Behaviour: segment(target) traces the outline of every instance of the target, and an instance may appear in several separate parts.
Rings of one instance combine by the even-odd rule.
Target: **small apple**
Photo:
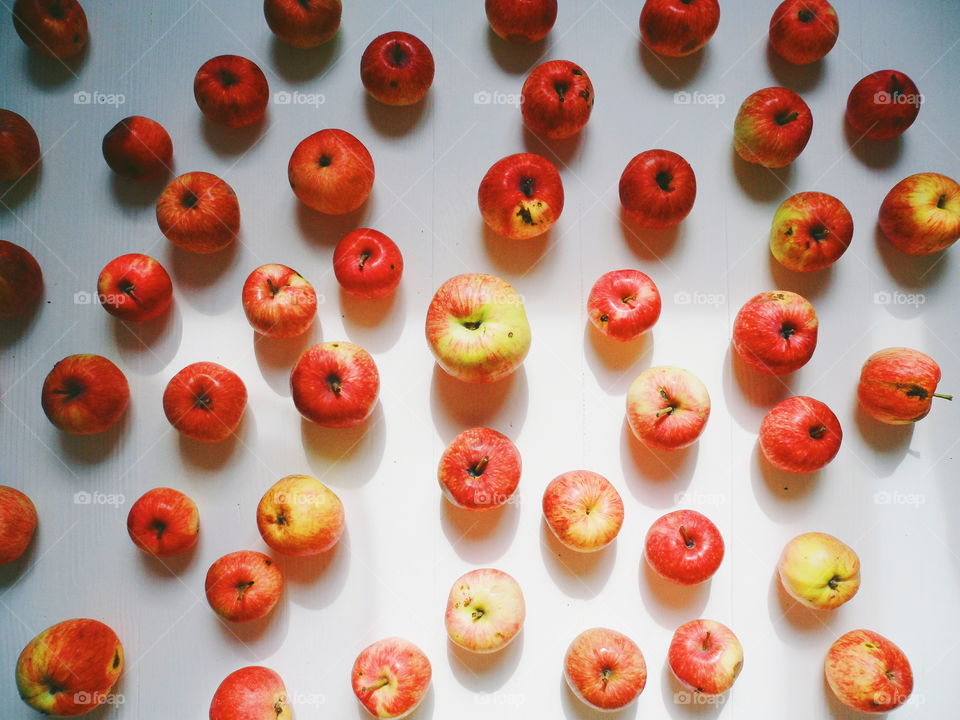
[[[301,335],[309,329],[314,321],[317,307],[317,295],[310,283],[290,267],[279,264],[267,264],[256,269],[247,277],[242,290],[242,303],[248,322],[259,334],[273,338],[289,338]]]
[[[270,30],[282,41],[295,48],[304,49],[314,48],[332,39],[336,34],[340,26],[342,11],[342,0],[264,0],[264,15]]]
[[[669,57],[680,57],[692,54],[705,46],[718,28],[720,17],[720,8],[718,0],[646,0],[640,15],[640,28],[642,41],[649,49],[658,54]]]
[[[516,44],[530,44],[540,41],[548,35],[556,20],[558,12],[558,0],[485,0],[485,10],[488,21],[494,32],[503,39]]]
[[[813,126],[813,118],[809,108],[800,95],[789,89],[781,87],[771,87],[755,92],[746,98],[740,108],[734,124],[734,144],[736,152],[744,161],[770,168],[780,168],[789,165],[802,153],[810,138]]]
[[[371,97],[387,105],[404,106],[415,104],[425,96],[433,82],[435,70],[434,58],[427,45],[413,35],[399,30],[380,35],[369,44],[362,55],[360,67],[361,82]]]
[[[564,547],[579,552],[595,552],[605,547],[615,539],[623,525],[624,507],[621,497],[615,488],[605,477],[593,472],[580,470],[564,473],[551,481],[543,493],[542,509],[546,524]]]
[[[132,541],[140,550],[157,557],[167,557],[185,552],[195,546],[199,532],[199,513],[196,505],[191,498],[177,490],[165,487],[159,487],[148,491],[131,506],[127,519],[127,530]]]
[[[798,473],[809,473],[817,471],[829,463],[838,454],[842,439],[842,429],[838,419],[826,404],[807,396],[794,396],[781,401],[766,414],[760,426],[759,443],[764,456],[773,466],[785,472]]]
[[[521,92],[521,110],[524,123],[535,134],[551,139],[565,139],[577,134],[587,124],[594,104],[594,90],[589,78],[581,67],[569,61],[553,60],[541,64],[534,68],[524,82]]]
[[[102,433],[115,425],[126,411],[130,396],[128,383],[122,371],[108,359],[94,354],[74,354],[57,362],[44,381],[41,394],[41,405],[48,419],[60,430],[75,435],[88,435]]]
[[[847,632],[835,641],[827,652],[824,665],[827,682],[839,701],[851,709],[868,714],[886,713],[897,708],[908,700],[913,690],[913,674],[909,661],[901,649],[891,641],[876,632],[861,629]]]
[[[675,632],[668,651],[668,660],[671,670],[678,681],[689,690],[707,696],[719,695],[730,689],[740,673],[743,665],[743,650],[738,638],[729,628],[719,622],[703,619],[699,619],[681,625]]]
[[[913,255],[925,255],[941,251],[955,243],[960,236],[960,185],[949,177],[936,173],[929,172],[912,175],[896,184],[886,196],[879,211],[879,224],[883,233],[892,244],[903,252]]]
[[[403,259],[400,249],[387,235],[369,228],[360,228],[350,232],[339,241],[334,251],[333,260],[334,272],[338,282],[345,292],[352,296],[364,299],[373,299],[386,297],[395,291],[401,279],[403,270]]]
[[[656,149],[640,153],[628,163],[621,176],[619,184],[620,203],[628,215],[640,226],[649,229],[662,229],[675,227],[689,214],[695,202],[697,186],[695,174],[692,168],[683,157],[670,151]]]
[[[269,98],[269,88],[267,79],[258,65],[244,57],[235,55],[221,55],[206,61],[197,71],[194,81],[194,95],[201,112],[212,122],[232,128],[244,127],[260,120],[265,114]]]
[[[838,260],[847,249],[853,237],[854,227],[853,218],[842,202],[829,194],[817,192],[801,192],[786,199],[778,208],[773,219],[770,235],[770,248],[773,255],[781,265],[793,271],[804,272],[816,271],[828,267]]]
[[[337,495],[320,481],[305,475],[290,475],[276,482],[262,497],[258,505],[256,515],[258,528],[263,539],[271,548],[282,554],[298,557],[317,555],[331,549],[340,539],[344,526],[344,512],[342,503]]]
[[[122,320],[137,322],[149,321],[163,314],[171,304],[173,291],[171,279],[161,264],[153,258],[139,253],[132,253],[117,257],[106,265],[99,275],[97,289],[99,300],[104,309],[110,314]]]
[[[892,70],[883,70],[865,76],[852,89],[847,100],[846,120],[856,133],[871,140],[887,140],[900,136],[913,124],[919,114],[923,98],[914,82],[903,73]]]
[[[230,673],[219,685],[212,699],[209,712],[209,720],[293,720],[293,711],[286,688],[280,675],[271,669],[260,666],[248,666]]]
[[[657,450],[677,450],[687,447],[697,440],[703,431],[710,414],[711,403],[707,389],[699,379],[690,372],[680,368],[667,366],[646,369],[633,381],[628,391],[626,403],[628,424],[636,438],[650,448]]]
[[[22,492],[12,487],[0,485],[0,566],[5,565],[21,557],[28,547],[38,525],[38,517],[35,507],[29,497]]]
[[[569,645],[564,658],[564,676],[567,684],[576,697],[592,708],[604,712],[620,710],[628,705],[638,697],[646,685],[647,671],[643,655],[636,643],[625,635],[610,629],[597,627],[581,632]]]
[[[79,54],[87,44],[89,37],[87,20],[83,8],[77,0],[16,0],[13,6],[13,17],[14,27],[21,40],[30,48],[50,57],[65,61]]]
[[[769,35],[770,46],[782,58],[793,65],[806,65],[820,60],[830,52],[836,43],[839,33],[839,19],[833,6],[826,0],[785,0],[775,10],[770,22]]]
[[[481,511],[496,508],[511,500],[519,484],[522,466],[520,453],[507,436],[490,428],[479,427],[462,431],[447,447],[440,460],[438,470],[438,479],[445,498],[454,506],[469,510]]]
[[[23,247],[0,239],[0,320],[8,320],[23,316],[33,309],[43,293],[43,278],[41,268],[32,254]]]
[[[247,400],[247,392],[244,383],[234,372],[219,364],[210,362],[197,362],[185,367],[172,377],[165,389],[162,400],[164,412],[171,425],[183,435],[193,440],[201,442],[220,442],[233,435],[242,420]]]
[[[371,415],[378,399],[380,384],[379,373],[375,362],[368,352],[358,345],[342,341],[319,343],[305,350],[298,359],[291,373],[290,384],[294,404],[304,418],[321,426],[331,428],[347,428],[359,425]]]
[[[346,214],[357,209],[367,200],[373,185],[375,174],[374,163],[366,147],[355,137],[346,131],[337,129],[325,129],[311,135],[300,142],[293,152],[288,164],[288,180],[295,194],[305,205],[319,212],[332,215]]]
[[[157,201],[156,216],[161,232],[172,242],[185,250],[201,254],[209,254],[220,250],[231,244],[239,233],[240,219],[240,210],[237,197],[231,186],[215,175],[204,172],[190,172],[173,179],[164,189]]]
[[[941,377],[941,371],[937,363],[929,356],[917,350],[899,347],[880,350],[871,355],[863,365],[858,386],[858,398],[860,406],[871,416],[883,423],[896,425],[914,423],[924,418],[930,411],[933,397],[952,401],[952,395],[938,394],[936,390]]]
[[[268,556],[254,551],[237,551],[221,557],[210,566],[205,579],[205,592],[207,600],[211,607],[220,617],[233,622],[247,622],[263,618],[271,612],[281,596],[284,583],[282,572]]]
[[[725,546],[721,533],[713,522],[701,513],[691,510],[677,510],[661,516],[650,526],[645,539],[645,555],[648,565],[661,577],[676,584],[689,586],[704,582],[713,576],[722,562],[725,552]]]
[[[512,240],[521,240],[535,237],[547,232],[560,217],[564,204],[564,192],[561,177],[554,164],[542,156],[531,153],[520,153],[505,157],[495,163],[484,176],[478,189],[478,204],[484,220],[488,227],[498,234]]]
[[[633,340],[649,330],[659,318],[662,304],[658,288],[651,278],[641,271],[630,269],[607,272],[598,279],[591,289],[587,304],[588,319],[601,333],[615,340],[625,342]]]
[[[365,710],[374,718],[386,718],[398,720],[409,716],[419,705],[426,693],[431,680],[432,668],[426,655],[410,641],[397,637],[389,637],[376,642],[361,651],[354,662],[351,674],[351,682],[354,693]]]
[[[39,163],[41,159],[39,141],[35,131],[29,122],[19,114],[5,109],[0,109],[0,182],[4,182],[16,180],[31,172]]]
[[[773,291],[758,294],[745,303],[735,318],[733,332],[733,347],[744,363],[765,374],[782,375],[796,371],[810,360],[816,347],[818,332],[818,320],[815,310],[808,300],[795,293],[787,291]]]
[[[808,608],[824,610],[833,610],[851,599],[857,592],[860,586],[860,562],[858,556],[850,547],[831,535],[817,532],[811,532],[797,536],[787,543],[782,552],[778,564],[778,572],[782,585],[789,595]]]
[[[522,629],[525,617],[525,605],[522,592],[516,580],[505,572],[490,567],[471,571],[456,580],[450,591],[445,614],[445,624],[449,638],[453,643],[466,650],[477,653],[491,653],[502,649],[508,645]]]
[[[171,168],[173,153],[173,144],[165,128],[159,123],[149,118],[141,116],[131,116],[119,121],[104,137],[102,143],[102,154],[109,167],[120,176],[133,179],[150,178],[165,175]]]

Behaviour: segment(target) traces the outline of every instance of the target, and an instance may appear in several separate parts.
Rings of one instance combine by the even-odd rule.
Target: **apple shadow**
[[[252,343],[257,363],[263,378],[275,393],[284,397],[291,397],[289,381],[291,371],[298,358],[307,347],[322,341],[322,332],[319,320],[315,319],[309,329],[300,335],[292,338],[269,338],[252,330]]]
[[[268,124],[266,114],[258,120],[246,126],[234,128],[214,122],[201,113],[200,117],[201,131],[206,143],[218,156],[225,157],[239,155],[245,153],[263,137]]]
[[[331,485],[355,487],[366,483],[376,474],[383,457],[386,438],[385,422],[382,404],[378,402],[371,415],[366,421],[352,428],[333,429],[322,427],[301,417],[301,439],[308,463],[316,476]]]
[[[395,345],[402,333],[407,315],[405,311],[406,301],[406,293],[402,282],[395,292],[384,298],[367,299],[355,297],[339,289],[340,307],[346,320],[344,327],[349,339],[376,354],[387,351]]]
[[[515,75],[522,75],[528,73],[535,64],[546,54],[548,38],[533,43],[527,44],[514,43],[503,39],[496,34],[488,23],[485,29],[486,41],[489,52],[499,67],[506,72]]]
[[[708,696],[693,692],[681,685],[674,675],[669,665],[669,660],[665,659],[661,674],[661,693],[664,706],[672,719],[683,718],[715,718],[719,716],[724,708],[728,695]]]
[[[824,673],[820,673],[821,677],[821,682],[828,711],[830,715],[829,720],[866,720],[869,718],[875,720],[886,720],[890,717],[890,713],[878,713],[864,714],[849,708],[842,704],[831,689]]]
[[[138,372],[152,375],[164,370],[175,357],[182,341],[182,318],[175,302],[160,317],[144,322],[126,322],[115,318],[111,318],[114,341],[118,351],[125,364],[136,367]]]
[[[792,291],[809,299],[819,297],[829,287],[834,269],[833,265],[820,270],[808,272],[799,272],[787,269],[774,257],[772,253],[768,251],[768,263],[773,286],[779,289]]]
[[[29,543],[19,558],[0,566],[0,589],[5,593],[27,576],[33,566],[43,527],[42,521],[38,521],[37,527]],[[39,508],[36,513],[40,516]]]
[[[652,332],[647,332],[634,340],[623,342],[607,337],[588,320],[585,324],[584,337],[584,356],[601,389],[609,395],[623,396],[637,374],[648,367],[653,354],[654,340]]]
[[[78,75],[87,58],[93,39],[92,35],[81,52],[71,58],[64,60],[53,58],[28,48],[24,47],[23,62],[27,75],[35,86],[42,90],[57,91],[63,84],[79,79]]]
[[[838,613],[842,613],[843,606],[835,610],[818,610],[807,608],[788,594],[780,580],[778,570],[774,566],[769,588],[767,605],[771,623],[780,638],[788,645],[795,646],[798,641],[797,633],[820,635],[824,630],[834,635],[838,634],[831,627],[836,624]]]
[[[709,599],[712,579],[692,586],[683,586],[664,579],[651,569],[645,558],[641,556],[638,577],[638,586],[643,603],[649,614],[661,627],[672,630],[691,618],[700,617]]]
[[[466,383],[451,376],[435,364],[431,384],[431,412],[434,424],[444,442],[448,443],[465,428],[480,427],[497,427],[508,436],[516,437],[526,418],[529,391],[526,372],[523,366],[509,376],[496,382],[487,384],[476,384]]]
[[[569,138],[556,140],[540,137],[522,124],[522,141],[526,152],[537,154],[545,157],[552,162],[560,165],[559,170],[564,170],[570,163],[573,158],[578,155],[586,142],[584,138],[588,135],[588,127],[584,127],[581,131]]]
[[[456,507],[445,499],[438,489],[439,500],[441,507],[441,526],[445,535],[453,548],[461,559],[475,565],[486,565],[498,560],[506,554],[516,534],[521,514],[515,504],[519,502],[518,492],[504,505],[484,511],[471,511]]]
[[[523,240],[513,240],[501,236],[494,231],[481,220],[481,230],[486,252],[491,261],[504,273],[521,276],[529,275],[552,248],[553,228],[539,236]]]
[[[238,445],[242,445],[245,438],[256,436],[256,426],[253,414],[248,402],[240,423],[236,431],[223,441],[215,442],[203,442],[192,439],[180,433],[178,439],[180,455],[187,465],[196,469],[208,472],[213,472],[224,468],[236,455]]]
[[[754,433],[758,432],[763,418],[771,407],[780,401],[792,395],[792,376],[775,376],[762,373],[747,365],[736,352],[731,343],[725,356],[724,365],[724,394],[729,413],[742,428]]]
[[[885,478],[894,474],[910,450],[910,445],[916,424],[892,425],[880,422],[866,413],[854,396],[853,401],[856,405],[854,409],[856,424],[860,435],[871,450],[869,454],[871,468],[878,478]]]
[[[612,572],[616,560],[618,540],[616,539],[607,546],[597,551],[584,553],[571,550],[561,544],[547,524],[541,516],[541,533],[540,548],[545,567],[556,585],[567,597],[587,599],[597,596],[604,588]]]
[[[791,522],[803,519],[809,512],[813,499],[820,487],[820,471],[803,474],[785,472],[773,466],[763,454],[757,441],[752,456],[751,477],[754,493],[758,504],[769,518],[783,522]]]
[[[626,419],[623,420],[621,434],[621,465],[626,483],[635,499],[649,507],[664,509],[676,505],[679,495],[688,488],[694,474],[698,452],[698,443],[677,451],[660,451],[650,449],[634,436]]]
[[[778,55],[768,41],[766,51],[767,63],[770,70],[779,85],[785,86],[799,93],[815,89],[823,79],[825,60],[823,59],[804,65],[796,65],[788,62]]]
[[[743,160],[736,151],[731,136],[731,160],[734,174],[739,185],[752,200],[768,203],[781,201],[784,197],[793,193],[790,186],[793,176],[793,163],[781,168],[768,168]]]
[[[28,333],[38,320],[44,304],[50,304],[50,300],[43,301],[47,290],[44,287],[44,295],[22,316],[0,321],[0,347],[7,347],[15,344]]]
[[[476,693],[490,692],[498,689],[504,685],[514,673],[519,664],[523,652],[524,634],[522,629],[507,646],[498,651],[490,653],[476,653],[463,649],[448,639],[447,644],[447,657],[451,672],[462,687]]]
[[[111,194],[120,206],[136,209],[141,209],[154,206],[159,196],[171,178],[172,173],[168,171],[159,176],[143,179],[134,179],[123,177],[109,170],[110,178]]]
[[[902,136],[887,140],[873,140],[863,137],[853,129],[844,117],[840,119],[844,126],[844,137],[850,151],[858,160],[871,169],[886,169],[892,167],[898,160],[902,154],[903,148],[903,140]]]
[[[80,464],[89,466],[101,463],[116,450],[122,439],[126,434],[133,408],[131,404],[117,423],[106,431],[93,435],[75,435],[64,432],[59,432],[58,443],[60,450],[69,460],[68,465]]]
[[[293,557],[277,555],[274,560],[283,573],[285,582],[285,590],[292,604],[312,610],[321,610],[333,604],[345,587],[350,567],[349,528],[345,528],[343,536],[338,544],[328,551],[312,557]]]
[[[392,106],[383,103],[365,93],[365,113],[370,124],[379,135],[390,138],[398,138],[408,134],[418,126],[423,116],[428,115],[432,102],[432,92],[428,91],[425,97],[418,102],[405,106]]]
[[[944,261],[947,256],[945,251],[920,256],[907,254],[901,251],[890,242],[877,224],[874,231],[874,239],[877,250],[888,272],[900,287],[919,290],[928,289],[941,284],[948,266]],[[910,310],[910,305],[891,304],[886,305],[889,312],[895,315],[899,311]],[[916,313],[910,313],[909,318],[919,313],[919,307]]]
[[[637,56],[640,64],[644,69],[647,75],[655,81],[661,88],[676,90],[688,85],[696,76],[704,64],[710,50],[708,45],[694,53],[686,56],[677,58],[660,56],[640,41],[637,45]]]
[[[25,175],[18,179],[0,182],[0,214],[7,212],[18,206],[31,196],[42,179],[43,169],[42,159]]]
[[[207,610],[216,618],[221,633],[231,644],[240,644],[257,660],[262,660],[270,657],[282,648],[289,628],[290,616],[288,593],[285,587],[276,605],[268,615],[260,619],[247,622],[232,622],[217,616],[211,608]]]
[[[193,546],[188,550],[173,556],[159,557],[138,549],[136,551],[140,558],[140,563],[146,571],[157,577],[164,578],[178,577],[184,574],[193,563],[198,554],[202,538],[202,534]]]
[[[656,260],[661,261],[672,253],[685,233],[683,222],[671,228],[653,230],[641,227],[621,206],[619,213],[620,227],[623,238],[629,248],[638,258],[651,261]]]
[[[634,700],[622,708],[603,711],[589,707],[574,694],[561,671],[559,677],[561,686],[560,693],[561,709],[564,717],[568,720],[600,720],[604,718],[611,718],[615,720],[631,720],[637,716],[638,702]]]
[[[228,271],[236,262],[239,248],[243,240],[239,238],[222,250],[209,254],[192,253],[169,242],[167,262],[163,265],[170,268],[181,289],[181,294],[189,300],[195,299],[196,291],[202,290],[212,285]],[[229,307],[235,306],[240,293],[238,288],[237,295],[226,298],[222,303]],[[200,303],[199,309],[203,309],[204,303]]]
[[[335,246],[343,236],[352,231],[363,226],[369,211],[370,198],[364,204],[352,212],[340,215],[327,215],[313,210],[298,200],[296,201],[296,221],[301,234],[311,242],[325,246]]]
[[[300,49],[287,44],[274,36],[271,40],[270,52],[274,67],[283,78],[292,82],[303,82],[315,78],[326,71],[330,66],[332,61],[338,54],[341,44],[341,33],[338,32],[332,39],[314,48]]]

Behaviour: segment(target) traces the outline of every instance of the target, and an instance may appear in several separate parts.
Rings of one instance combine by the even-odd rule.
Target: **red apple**
[[[722,562],[725,552],[725,544],[717,527],[709,518],[694,510],[677,510],[661,516],[650,526],[645,539],[645,555],[648,565],[661,577],[676,584],[689,586],[704,582],[713,576]]]
[[[632,383],[627,394],[627,420],[634,435],[647,446],[656,450],[677,450],[687,447],[697,440],[703,431],[710,414],[710,398],[706,388],[700,380],[690,372],[676,367],[663,366],[650,368],[642,372]]]
[[[37,528],[38,520],[36,509],[29,497],[22,492],[12,487],[0,485],[0,566],[4,565],[20,558],[26,550]]]
[[[896,184],[886,196],[879,211],[879,224],[882,231],[894,246],[904,252],[914,255],[924,255],[942,251],[955,243],[960,236],[960,185],[949,177],[936,173],[929,172],[912,175]]]
[[[519,484],[522,466],[520,453],[507,436],[490,428],[479,427],[462,431],[447,447],[440,460],[438,470],[438,479],[445,498],[456,507],[480,511],[498,507],[511,500]]]
[[[812,133],[813,119],[810,109],[797,92],[781,87],[771,87],[755,92],[746,98],[740,108],[734,124],[734,143],[737,154],[747,162],[770,168],[780,168],[790,164],[799,156],[806,146]]]
[[[815,310],[808,300],[795,293],[787,291],[773,291],[758,294],[745,303],[736,316],[733,331],[733,346],[738,355],[746,364],[763,373],[771,375],[783,375],[796,371],[810,360],[816,347],[818,332],[818,320]]]
[[[548,35],[556,20],[558,12],[558,0],[485,0],[485,12],[491,27],[498,36],[510,42],[518,44],[528,44],[540,41]]]
[[[651,278],[641,271],[629,269],[607,272],[600,277],[592,287],[587,304],[588,317],[593,325],[603,334],[615,340],[624,342],[633,340],[649,330],[658,320],[661,310],[661,297],[657,287]]]
[[[867,359],[862,368],[858,388],[858,399],[861,407],[872,417],[886,424],[910,424],[923,419],[930,412],[933,397],[952,400],[952,396],[937,393],[936,389],[941,377],[941,371],[937,363],[929,356],[919,351],[900,347],[895,347],[877,351]]]
[[[296,557],[306,557],[321,554],[333,548],[341,538],[344,527],[344,509],[341,501],[335,493],[317,479],[304,475],[290,475],[276,482],[261,498],[256,511],[257,525],[264,542],[279,553]]]
[[[282,572],[268,556],[254,551],[237,551],[221,557],[210,566],[205,579],[205,592],[207,600],[211,607],[220,617],[233,622],[246,622],[263,618],[272,611],[282,594],[284,582]]]
[[[300,201],[312,209],[322,213],[336,215],[349,213],[360,207],[367,199],[372,188],[375,175],[374,163],[365,146],[351,134],[343,130],[325,129],[311,135],[299,143],[292,154],[288,164],[288,178],[292,189]]]
[[[410,641],[397,637],[389,637],[376,642],[361,651],[354,662],[351,674],[351,682],[354,693],[361,704],[370,715],[376,718],[400,719],[409,716],[419,705],[426,693],[431,680],[432,668],[426,655]]]
[[[232,672],[221,682],[213,696],[209,711],[209,720],[293,720],[293,709],[282,678],[274,670],[261,666],[248,666]]]
[[[564,204],[564,192],[561,177],[554,164],[542,156],[530,153],[519,153],[502,158],[489,169],[482,180],[478,192],[478,204],[485,223],[496,233],[511,240],[520,240],[535,237],[547,232],[560,217]]]
[[[302,352],[291,373],[290,384],[294,404],[303,417],[321,426],[332,428],[349,428],[364,422],[371,414],[377,402],[380,384],[379,372],[373,359],[367,351],[355,344],[341,341],[316,344]]]
[[[722,694],[732,687],[743,666],[743,650],[738,638],[729,628],[716,621],[699,619],[681,625],[675,632],[668,651],[668,660],[671,670],[678,681],[689,690],[708,696]]]
[[[244,383],[235,373],[219,364],[208,362],[197,362],[183,368],[168,382],[163,395],[163,409],[168,420],[182,435],[200,442],[219,442],[231,436],[240,424],[246,406],[247,392]]]
[[[808,473],[816,471],[828,464],[838,453],[842,439],[842,430],[838,419],[826,404],[809,397],[795,396],[781,401],[768,412],[762,421],[759,433],[760,448],[767,460],[776,468],[790,473]]]
[[[182,553],[192,548],[197,542],[199,530],[199,513],[197,507],[191,498],[177,490],[165,487],[159,487],[148,491],[131,506],[127,519],[127,529],[133,543],[144,552],[157,557],[166,557]]]
[[[220,250],[231,244],[239,233],[240,219],[240,209],[236,194],[227,183],[215,175],[204,172],[190,172],[173,179],[164,189],[157,201],[156,216],[161,232],[172,242],[185,250],[201,254],[209,254]]]
[[[585,71],[574,63],[563,60],[553,60],[541,64],[534,68],[524,82],[521,93],[521,109],[524,122],[529,129],[538,135],[552,139],[562,139],[571,137],[581,131],[589,119],[594,103],[593,87]]]
[[[557,538],[565,547],[578,552],[594,552],[606,547],[616,538],[622,526],[624,515],[624,507],[621,497],[615,488],[605,477],[593,472],[580,470],[564,473],[550,482],[544,492],[542,503],[543,515],[548,526]]]
[[[298,273],[288,266],[277,264],[267,264],[256,269],[247,277],[242,290],[242,303],[248,322],[259,334],[274,338],[289,338],[301,335],[310,328],[316,315],[317,297],[313,287]]]
[[[161,176],[169,172],[172,162],[173,144],[165,128],[159,123],[149,118],[141,116],[132,116],[119,121],[104,137],[102,143],[102,154],[109,167],[116,173],[124,177],[136,179]]]
[[[804,65],[818,61],[829,53],[836,43],[839,32],[839,19],[833,6],[826,0],[785,0],[776,9],[770,21],[769,36],[770,45],[779,56],[788,62],[797,65]]]
[[[41,160],[39,140],[33,128],[28,121],[17,113],[4,109],[0,109],[0,182],[12,181],[21,178],[35,168]]]
[[[831,265],[843,255],[852,240],[854,228],[853,218],[842,202],[833,196],[818,192],[801,192],[786,199],[779,207],[774,216],[770,234],[770,249],[777,261],[790,270],[806,272],[822,269]]]
[[[43,292],[43,278],[41,268],[32,254],[24,248],[6,241],[0,240],[0,320],[8,320],[25,315],[37,304]]]
[[[888,140],[903,134],[914,122],[919,114],[923,98],[914,82],[903,73],[892,70],[883,70],[867,75],[854,86],[849,95],[846,112],[846,120],[856,133],[871,140]]]
[[[398,30],[380,35],[367,46],[361,58],[360,71],[361,81],[370,96],[385,104],[397,106],[411,105],[421,100],[427,93],[434,79],[435,67],[433,56],[427,45],[413,35]]]
[[[908,700],[913,690],[913,673],[907,657],[899,647],[879,633],[863,629],[846,632],[832,644],[826,655],[824,665],[826,678],[829,686],[841,703],[856,711],[869,714],[886,713],[897,708]]]
[[[682,57],[693,53],[705,46],[718,28],[720,17],[720,7],[717,0],[646,0],[640,15],[640,30],[643,43],[653,52],[669,57]]]
[[[197,71],[194,81],[194,95],[201,112],[210,120],[218,124],[234,128],[246,126],[258,121],[264,116],[269,99],[269,88],[267,80],[261,69],[253,62],[238,55],[221,55],[206,61]]]
[[[70,434],[85,435],[101,433],[114,426],[126,412],[130,395],[127,381],[122,371],[108,359],[94,354],[75,354],[58,361],[44,380],[41,396],[41,405],[48,419],[59,429]]]
[[[106,265],[101,272],[98,279],[98,296],[101,304],[108,313],[123,320],[142,322],[153,319],[165,312],[172,302],[172,282],[167,272],[159,262],[144,254],[132,253],[117,257]]]
[[[582,702],[600,711],[614,711],[626,707],[638,697],[646,685],[647,671],[643,655],[636,643],[628,637],[614,630],[599,627],[589,629],[579,634],[570,644],[564,657],[564,677],[570,689]]]
[[[682,156],[667,150],[649,150],[635,156],[627,165],[620,178],[619,191],[621,205],[630,217],[641,226],[648,229],[662,229],[676,226],[687,216],[693,207],[696,195],[696,178],[692,168]]]
[[[403,270],[403,259],[400,249],[387,235],[369,228],[360,228],[347,234],[338,242],[333,255],[333,267],[336,278],[343,290],[352,296],[365,299],[383,298],[393,293],[399,285]]]
[[[342,10],[342,0],[264,0],[264,15],[270,30],[282,41],[296,48],[307,49],[316,47],[331,40],[336,34],[340,26]]]
[[[30,48],[48,56],[62,60],[66,60],[79,54],[86,45],[89,37],[86,15],[80,3],[75,0],[16,0],[13,6],[13,15],[14,27],[23,42]]]

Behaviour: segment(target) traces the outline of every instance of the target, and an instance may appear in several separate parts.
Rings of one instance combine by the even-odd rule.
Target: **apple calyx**
[[[689,549],[693,549],[696,545],[694,538],[690,536],[685,527],[682,524],[679,528],[679,532],[682,538],[685,545]]]
[[[340,396],[342,389],[342,382],[340,378],[336,374],[332,374],[327,377],[327,383],[330,389],[334,394]]]
[[[332,158],[328,155],[324,154],[318,159],[318,163],[319,167],[324,168],[329,167],[332,163]]]
[[[785,111],[775,116],[775,121],[778,125],[783,126],[789,124],[797,119],[799,115],[797,111],[793,111],[787,112]]]
[[[251,580],[251,581],[239,583],[234,587],[237,591],[237,600],[239,601],[243,600],[244,595],[247,590],[255,584],[255,581]]]
[[[839,576],[835,575],[827,583],[828,587],[832,590],[836,590],[838,586],[841,579]]]
[[[167,524],[161,520],[155,518],[150,526],[154,532],[156,536],[157,540],[160,540],[167,528]]]
[[[798,13],[798,20],[803,23],[808,23],[812,22],[815,18],[815,14],[808,8],[802,8]]]
[[[275,714],[278,718],[283,712],[285,703],[285,698],[281,697],[276,700],[273,707]]]
[[[466,321],[462,323],[465,328],[469,330],[474,331],[478,329],[481,325],[481,321]]]
[[[820,425],[812,427],[809,431],[810,437],[814,439],[822,439],[827,431],[827,427],[821,423]]]
[[[612,670],[608,667],[604,667],[601,671],[600,676],[601,681],[606,685],[610,680],[614,674]]]
[[[231,71],[225,68],[221,68],[219,72],[219,81],[224,88],[228,88],[239,83],[239,78]]]
[[[475,608],[471,614],[471,619],[474,621],[478,621],[486,614],[484,608]]]
[[[788,340],[796,333],[796,327],[789,323],[784,323],[781,327],[780,334],[783,339]]]
[[[655,181],[662,190],[666,192],[671,192],[672,190],[671,184],[673,180],[672,174],[667,171],[660,171],[656,176]]]
[[[181,203],[184,208],[191,209],[195,207],[199,202],[199,197],[190,189],[184,191],[183,195],[181,197]]]
[[[402,67],[407,64],[408,56],[401,43],[396,42],[390,47],[389,55],[391,62],[397,67]],[[392,86],[396,86],[394,82]]]
[[[817,225],[810,229],[810,234],[816,242],[820,242],[826,239],[829,235],[829,229],[822,225]]]
[[[472,477],[476,478],[482,475],[487,465],[489,460],[488,456],[483,456],[479,461],[467,469],[468,474]]]
[[[523,177],[520,182],[519,189],[528,198],[532,198],[535,185],[535,179],[531,177]]]

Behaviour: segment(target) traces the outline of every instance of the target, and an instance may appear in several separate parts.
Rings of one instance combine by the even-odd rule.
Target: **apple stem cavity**
[[[606,685],[610,680],[612,678],[613,672],[610,668],[604,667],[601,671],[600,678],[602,682]]]
[[[933,397],[934,397],[951,401],[953,400],[953,396],[947,394],[933,393]]]
[[[186,190],[181,198],[181,203],[184,208],[191,209],[197,205],[199,201],[199,197],[191,190]]]
[[[796,328],[792,324],[786,323],[781,326],[780,334],[783,339],[788,340],[796,333]]]
[[[563,103],[565,100],[565,94],[569,88],[567,84],[568,83],[558,82],[554,84],[554,89],[559,97],[559,102]]]
[[[520,182],[520,191],[528,198],[532,198],[535,186],[535,180],[531,177],[523,177]]]
[[[236,585],[237,595],[237,600],[240,601],[242,600],[246,591],[256,583],[252,580],[244,583],[240,583]]]
[[[655,180],[657,184],[664,192],[672,192],[671,184],[674,177],[667,171],[660,171],[656,176]]]
[[[472,612],[471,617],[473,621],[477,621],[481,619],[485,615],[485,611],[481,608],[475,608]]]
[[[320,156],[318,160],[318,165],[323,168],[330,166],[332,163],[332,158],[328,155],[325,154]]]
[[[330,389],[334,394],[340,396],[342,389],[342,384],[341,380],[338,376],[334,375],[330,375],[327,379],[327,383]]]
[[[53,389],[53,393],[65,396],[65,400],[73,400],[80,396],[84,390],[83,384],[74,379],[68,379],[65,383],[63,388]]]
[[[679,530],[680,534],[684,542],[685,546],[689,549],[693,549],[696,545],[694,538],[690,536],[685,527],[686,526],[680,525]]]
[[[836,590],[838,586],[841,579],[839,576],[834,575],[828,582],[828,586],[829,586],[831,590]]]
[[[789,112],[785,111],[775,116],[775,120],[778,125],[783,126],[788,124],[798,119],[798,111],[793,111]]]
[[[462,324],[467,329],[473,331],[479,329],[481,323],[478,321],[467,321]]]
[[[407,54],[401,43],[397,42],[391,46],[390,53],[390,58],[394,65],[400,67],[406,64],[407,58]]]
[[[167,528],[167,524],[160,520],[154,520],[151,525],[151,527],[154,531],[157,539],[160,540]]]
[[[937,206],[938,209],[944,209],[947,203],[948,198],[945,194],[941,194],[938,199]]]
[[[817,225],[811,229],[810,234],[813,239],[818,242],[825,240],[829,235],[829,230],[825,226],[821,225]]]
[[[822,439],[827,432],[827,428],[825,425],[821,424],[810,429],[809,432],[810,437],[814,439]]]
[[[803,23],[809,23],[815,19],[815,15],[809,8],[804,8],[799,11],[798,15],[798,19]]]
[[[469,475],[475,478],[480,477],[483,473],[488,463],[488,456],[484,456],[476,463],[467,469]]]

